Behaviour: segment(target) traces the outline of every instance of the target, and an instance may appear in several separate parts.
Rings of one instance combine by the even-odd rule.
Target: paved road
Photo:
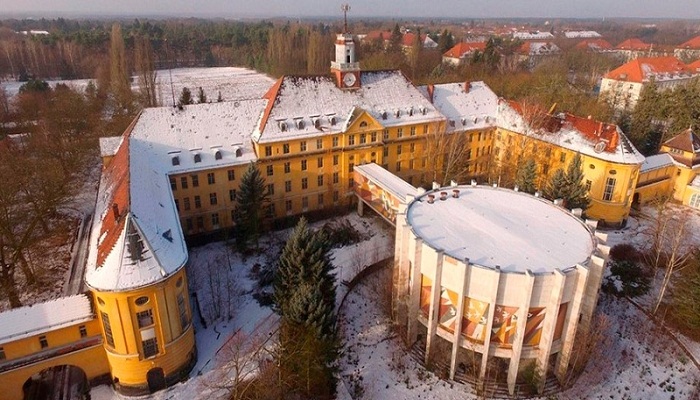
[[[85,292],[87,289],[84,282],[85,267],[87,258],[88,242],[90,230],[93,214],[91,213],[83,217],[78,232],[71,259],[70,273],[64,289],[64,295],[73,295]]]

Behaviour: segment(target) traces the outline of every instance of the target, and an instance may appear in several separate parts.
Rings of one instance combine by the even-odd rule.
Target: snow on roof
[[[599,32],[594,31],[569,31],[564,33],[565,37],[568,38],[597,38],[602,36],[598,33]]]
[[[519,51],[531,55],[539,55],[556,54],[560,52],[560,48],[552,42],[526,42],[520,47]]]
[[[343,124],[357,107],[367,112],[381,124],[386,127],[432,122],[441,120],[442,116],[401,72],[393,71],[374,71],[361,73],[361,88],[354,90],[342,90],[337,87],[333,78],[328,76],[299,77],[295,76],[284,76],[267,95],[270,103],[262,120],[259,128],[253,134],[253,139],[260,143],[270,142],[288,139],[300,139],[342,132]]]
[[[484,51],[486,46],[486,42],[460,42],[443,54],[443,56],[453,58],[461,58],[476,51]]]
[[[700,187],[700,175],[696,175],[694,179],[691,181],[690,185],[694,187]]]
[[[120,146],[124,136],[117,136],[115,137],[103,137],[99,138],[100,153],[101,157],[114,156]]]
[[[407,195],[416,196],[418,192],[418,189],[392,173],[378,165],[373,163],[356,166],[353,169],[368,178],[393,195],[405,204]]]
[[[553,39],[554,37],[553,33],[547,32],[534,31],[532,32],[513,32],[513,38],[517,39],[526,40],[549,39]]]
[[[550,273],[557,268],[564,270],[577,264],[585,264],[595,250],[595,240],[591,231],[578,219],[566,210],[534,196],[505,189],[482,186],[460,186],[440,189],[423,195],[409,204],[407,211],[407,219],[416,235],[424,240],[430,247],[443,250],[448,255],[460,260],[468,258],[470,263],[489,268],[500,267],[502,271],[524,273],[528,268],[535,273]],[[433,204],[428,203],[427,195],[432,193],[436,197]],[[446,200],[440,200],[440,191],[448,192]],[[452,190],[460,190],[458,199],[452,197]]]
[[[542,115],[544,127],[532,127],[524,118],[517,104],[500,100],[497,124],[499,127],[559,146],[592,157],[621,164],[640,164],[644,162],[645,158],[632,144],[620,129],[615,124],[605,124],[601,122],[568,114],[562,114],[558,116]]]
[[[665,153],[659,154],[647,157],[646,158],[640,169],[640,173],[648,172],[656,169],[665,167],[670,165],[674,165],[674,160],[669,154]]]
[[[93,318],[93,313],[88,295],[84,294],[79,294],[19,308],[0,313],[0,345],[21,339],[45,333],[54,330],[88,321]]]
[[[469,129],[481,129],[494,126],[496,122],[496,117],[498,110],[498,96],[483,82],[452,83],[418,87],[427,98],[432,98],[432,103],[448,120],[446,127],[447,132],[458,131]],[[468,91],[465,90],[465,85],[469,85]]]
[[[697,71],[693,71],[679,60],[671,56],[663,57],[641,57],[624,64],[603,76],[608,79],[641,83],[648,81],[653,78],[657,81],[680,79],[690,79],[697,75]]]
[[[578,43],[575,47],[578,49],[597,51],[612,50],[613,46],[605,39],[590,39],[588,40],[584,40]]]

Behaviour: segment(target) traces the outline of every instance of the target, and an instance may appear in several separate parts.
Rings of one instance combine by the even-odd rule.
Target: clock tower
[[[355,49],[355,44],[352,35],[347,32],[347,12],[350,6],[344,5],[342,9],[345,13],[346,18],[344,28],[344,33],[338,34],[335,43],[335,61],[331,61],[331,73],[335,76],[337,86],[342,89],[350,90],[359,88],[361,84],[360,68],[359,64],[356,60]]]

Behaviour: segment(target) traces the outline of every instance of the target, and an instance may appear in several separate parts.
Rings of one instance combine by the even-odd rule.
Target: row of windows
[[[184,211],[188,211],[192,209],[192,204],[189,197],[183,197],[182,200],[182,206]],[[209,194],[209,204],[213,206],[218,205],[218,197],[216,192],[214,192]],[[228,196],[230,202],[236,202],[237,193],[236,189],[229,189]],[[198,195],[193,196],[194,208],[198,209],[202,207],[201,199],[202,198]],[[181,210],[180,205],[179,199],[175,199],[176,208],[178,212]],[[270,185],[268,185],[268,190],[270,189]]]
[[[184,176],[180,178],[180,189],[189,189],[188,176]],[[191,183],[192,187],[199,187],[199,175],[195,174],[190,175]],[[210,186],[216,183],[216,177],[214,172],[209,172],[211,173],[207,173],[207,181]],[[177,180],[175,177],[169,177],[170,181],[171,189],[174,191],[178,189]],[[235,181],[235,171],[232,169],[227,171],[227,175],[228,181]]]

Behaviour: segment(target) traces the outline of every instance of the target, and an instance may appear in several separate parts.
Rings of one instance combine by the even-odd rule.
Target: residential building
[[[576,44],[575,48],[581,50],[589,51],[594,52],[600,53],[605,52],[609,52],[613,50],[613,46],[605,39],[597,38],[599,39],[586,39]]]
[[[529,41],[524,43],[523,43],[517,52],[519,61],[528,65],[529,68],[532,68],[546,58],[561,55],[561,50],[557,45],[552,42],[534,41]]]
[[[700,36],[696,36],[681,44],[674,49],[674,56],[682,60],[687,61],[694,60],[700,58]]]
[[[442,59],[443,63],[455,66],[466,65],[475,53],[480,52],[483,53],[486,47],[486,42],[460,42],[443,54]]]
[[[617,45],[613,51],[619,58],[626,62],[641,57],[655,57],[661,54],[653,51],[653,45],[644,42],[637,38],[632,38],[624,41]]]

